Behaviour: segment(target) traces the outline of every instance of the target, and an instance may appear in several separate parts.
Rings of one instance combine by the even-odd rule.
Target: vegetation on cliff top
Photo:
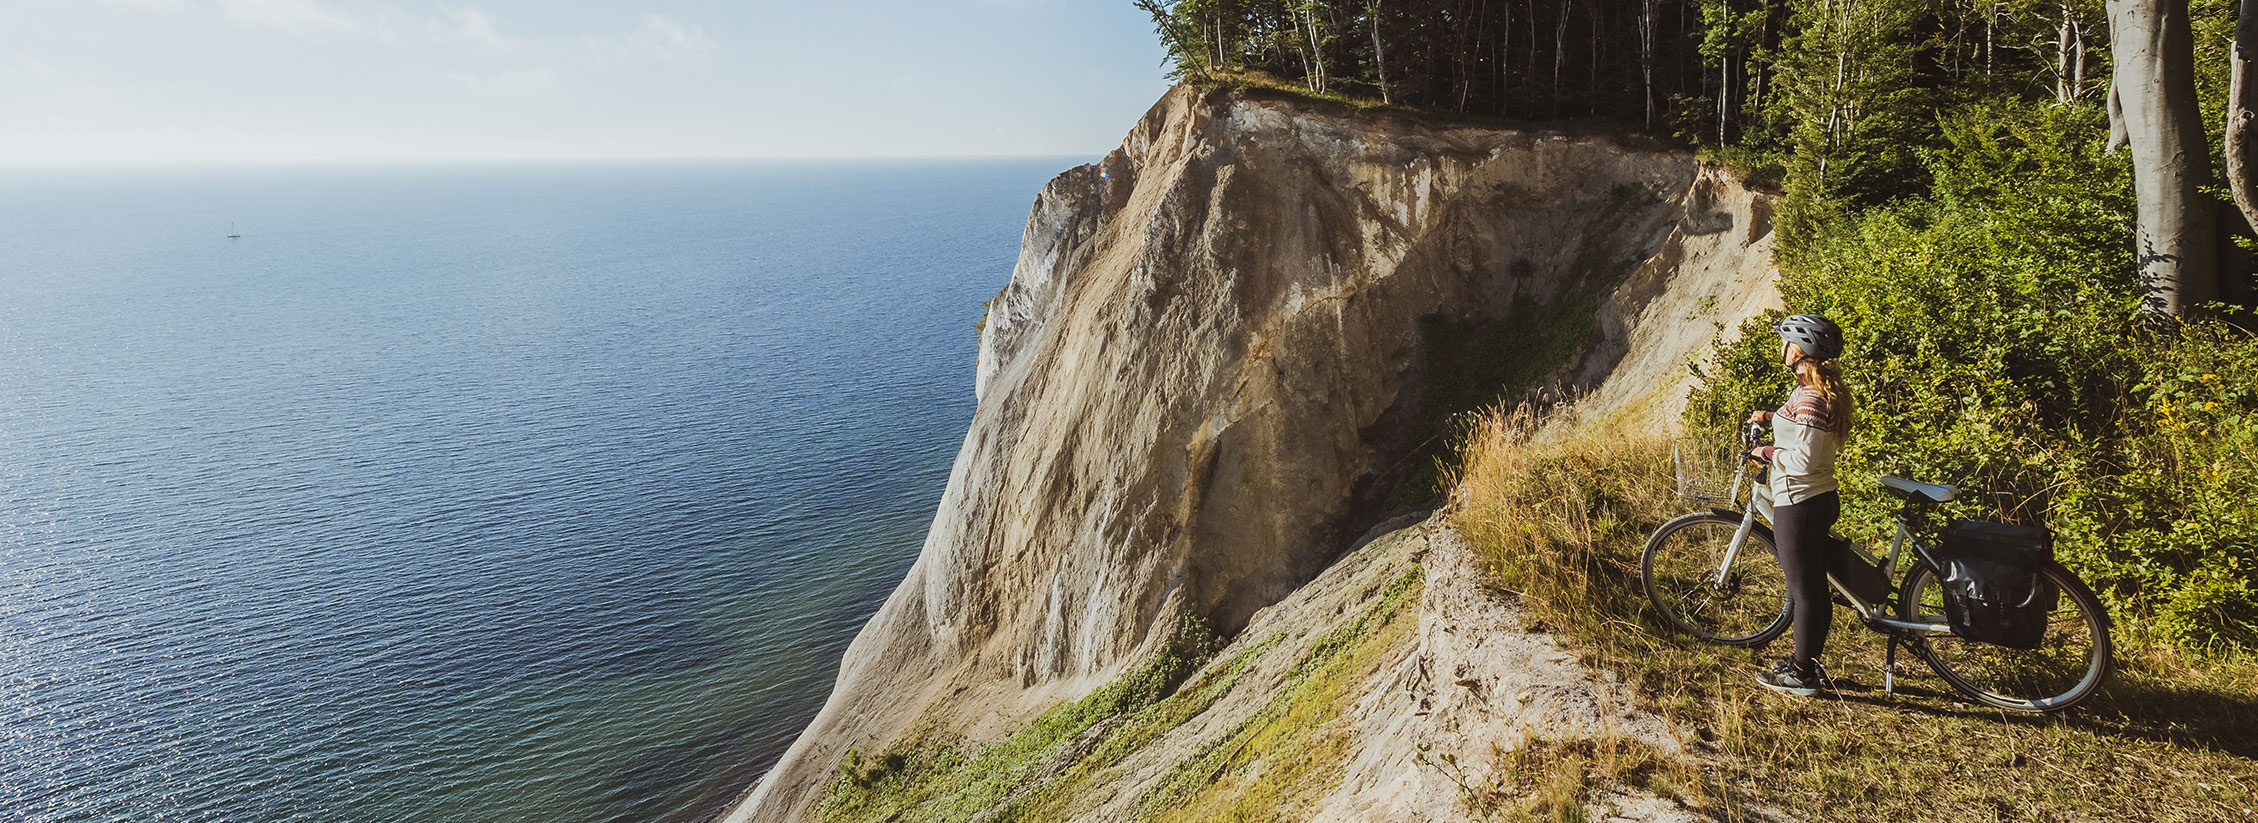
[[[2258,648],[2258,344],[2250,335],[2257,284],[2245,252],[2230,253],[2209,320],[2156,324],[2149,315],[2156,255],[2136,256],[2136,237],[2148,242],[2127,153],[2111,150],[2105,89],[2113,64],[2101,0],[2041,4],[1807,0],[1175,0],[1143,0],[1180,75],[1212,83],[1267,76],[1323,96],[1377,98],[1399,106],[1537,120],[1596,118],[1698,142],[1710,153],[1784,185],[1777,250],[1787,306],[1842,321],[1851,345],[1843,361],[1864,412],[1844,458],[1849,528],[1873,533],[1887,522],[1871,478],[1892,472],[1970,489],[1956,515],[2045,524],[2061,531],[2066,562],[2099,587],[2128,631],[2185,648]],[[1687,424],[1716,431],[1777,400],[1789,381],[1773,361],[1769,317],[1734,331],[1701,381]],[[2225,113],[2235,5],[2217,0],[2191,4],[2193,83],[2201,112]],[[2208,147],[2223,146],[2223,116],[2209,116]],[[2223,183],[2207,206],[2226,214]]]

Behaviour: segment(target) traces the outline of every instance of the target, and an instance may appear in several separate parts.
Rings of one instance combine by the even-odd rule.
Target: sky
[[[1095,155],[1110,149],[1168,86],[1151,22],[1127,0],[464,0],[0,0],[0,167],[511,160]]]

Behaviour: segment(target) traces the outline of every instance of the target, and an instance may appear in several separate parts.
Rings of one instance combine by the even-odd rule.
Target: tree
[[[1915,30],[1927,8],[1917,0],[1797,0],[1792,21],[1797,32],[1787,45],[1779,93],[1792,121],[1790,140],[1795,153],[1789,169],[1794,188],[1813,201],[1837,200],[1862,205],[1877,204],[1904,192],[1909,183],[1908,169],[1918,168],[1915,152],[1933,129],[1934,108],[1923,96],[1916,70],[1921,53]]]
[[[2112,114],[2131,148],[2136,200],[2136,252],[2151,311],[2159,316],[2186,317],[2216,295],[2217,267],[2215,204],[2198,188],[2209,179],[2209,155],[2194,83],[2193,40],[2189,24],[2187,0],[2107,0],[2114,58]]]
[[[2225,159],[2227,176],[2233,199],[2248,225],[2258,228],[2258,202],[2254,202],[2252,175],[2258,172],[2253,166],[2254,136],[2254,119],[2258,119],[2258,88],[2254,88],[2250,74],[2253,59],[2258,59],[2258,0],[2242,0],[2232,43],[2230,61],[2230,82],[2225,133]]]

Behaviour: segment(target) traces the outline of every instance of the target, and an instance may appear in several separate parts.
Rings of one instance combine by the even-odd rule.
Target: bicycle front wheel
[[[2045,713],[2068,709],[2094,694],[2113,668],[2110,622],[2099,600],[2083,582],[2058,563],[2049,562],[2042,573],[2061,592],[2037,650],[2025,651],[1977,642],[1946,634],[1914,638],[1908,642],[1949,684],[1983,704],[2018,712]],[[1906,578],[1899,600],[1900,616],[1910,622],[1946,623],[1942,586],[1935,571],[1923,565]]]
[[[1788,626],[1790,619],[1788,590],[1784,574],[1775,555],[1770,530],[1754,527],[1728,567],[1723,561],[1741,521],[1711,512],[1685,515],[1666,523],[1649,538],[1641,562],[1642,583],[1653,605],[1669,624],[1709,642],[1756,647],[1777,638]]]

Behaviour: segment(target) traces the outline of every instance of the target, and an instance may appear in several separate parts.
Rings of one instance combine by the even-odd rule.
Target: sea
[[[1007,282],[1034,193],[1076,157],[1008,160],[800,162],[0,172],[0,821],[61,821],[706,821],[723,812],[775,761],[827,696],[841,652],[914,560],[974,408],[975,328],[985,301]]]

